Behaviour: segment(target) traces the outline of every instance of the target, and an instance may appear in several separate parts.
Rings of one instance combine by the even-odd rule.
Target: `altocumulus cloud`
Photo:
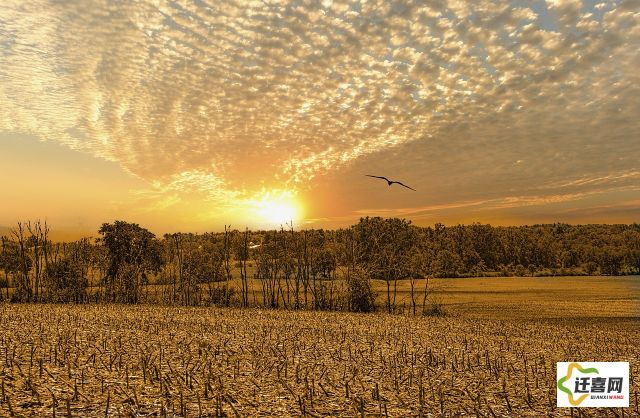
[[[295,190],[315,175],[337,169],[376,152],[433,141],[463,146],[459,133],[472,126],[482,142],[512,132],[519,154],[509,164],[534,151],[549,159],[556,153],[535,148],[541,120],[550,126],[545,135],[563,134],[558,150],[582,150],[600,159],[604,142],[583,143],[585,136],[604,139],[624,156],[639,156],[640,74],[640,3],[636,0],[581,3],[577,0],[527,2],[434,0],[420,1],[161,1],[112,2],[95,0],[65,1],[8,0],[0,7],[0,131],[30,133],[112,161],[154,185],[149,193],[168,196],[168,204],[179,199],[176,194],[186,189],[202,192],[215,201],[246,198],[268,183]],[[614,169],[591,180],[578,173],[562,182],[579,186],[600,185],[610,179],[622,188],[624,179],[637,180],[637,163],[619,163],[612,155],[609,164],[621,164],[618,175]],[[546,186],[555,197],[562,180],[549,177]],[[501,204],[516,205],[519,200],[492,196]]]

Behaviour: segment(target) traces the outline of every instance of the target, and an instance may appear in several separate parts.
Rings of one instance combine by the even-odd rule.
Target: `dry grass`
[[[514,277],[429,279],[429,290],[430,300],[436,300],[442,304],[448,315],[492,319],[564,318],[568,315],[595,318],[640,318],[640,276],[574,276],[570,277]],[[396,309],[400,312],[409,312],[411,307],[410,284],[409,280],[400,280],[397,285]],[[169,291],[169,285],[151,285],[145,287],[143,300],[153,303],[162,302],[162,293]],[[249,279],[249,304],[263,306],[261,280]],[[372,288],[378,294],[377,303],[379,310],[385,310],[386,292],[386,282],[379,280],[372,280]],[[425,279],[415,281],[415,298],[418,304],[422,303]],[[239,279],[235,278],[229,282],[237,294],[232,300],[233,305],[240,305],[239,295],[241,286]],[[203,294],[207,291],[206,285],[201,285]],[[591,307],[582,313],[586,305]]]
[[[640,276],[597,276],[583,277],[575,276],[571,277],[512,277],[441,279],[431,279],[430,286],[450,315],[492,319],[563,318],[567,316],[587,318],[636,318],[640,320]],[[398,304],[404,304],[407,310],[410,304],[410,286],[408,281],[400,281],[398,285]],[[374,288],[380,295],[381,302],[387,287],[383,281],[375,281]],[[423,281],[418,281],[417,289],[421,292],[424,286]]]
[[[501,314],[490,319],[490,313],[525,300],[507,291],[500,306],[490,297],[481,310],[456,310],[453,316],[441,318],[313,312],[293,312],[247,309],[184,308],[133,306],[0,305],[0,416],[114,417],[137,416],[458,416],[487,417],[512,416],[568,416],[568,409],[556,409],[555,366],[556,361],[629,361],[632,378],[640,373],[640,328],[636,317],[611,314],[618,311],[605,300],[617,298],[617,289],[608,294],[593,294],[593,300],[581,301],[558,295],[557,289],[529,302],[529,307],[508,320]],[[631,381],[631,407],[624,411],[625,416],[638,416],[638,404],[633,394],[639,392],[638,381]],[[588,416],[621,416],[621,410],[585,410]],[[555,297],[566,301],[560,316],[547,310],[556,303]],[[460,281],[459,294],[463,289],[471,284]]]

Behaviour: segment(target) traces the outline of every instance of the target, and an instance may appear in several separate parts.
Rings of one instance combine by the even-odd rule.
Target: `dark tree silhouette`
[[[137,303],[141,295],[141,284],[147,273],[158,272],[162,266],[161,247],[154,234],[136,224],[122,221],[116,221],[112,224],[104,223],[98,232],[102,235],[100,242],[107,248],[109,256],[109,266],[107,270],[105,279],[107,292],[107,300],[114,302]]]
[[[552,224],[512,227],[493,227],[479,224],[446,226],[417,227],[402,219],[362,218],[359,223],[346,229],[296,231],[292,228],[268,231],[236,231],[227,226],[225,232],[200,234],[182,233],[167,235],[160,241],[150,232],[136,224],[120,221],[102,225],[98,241],[85,239],[69,243],[49,242],[47,223],[18,223],[9,237],[3,237],[0,258],[0,285],[6,298],[18,302],[82,302],[91,299],[113,302],[136,303],[144,296],[145,301],[188,305],[203,304],[253,306],[294,309],[344,309],[360,311],[375,310],[375,280],[386,283],[386,301],[381,304],[390,312],[398,311],[396,295],[398,281],[409,279],[411,309],[417,314],[420,297],[415,292],[422,292],[423,312],[428,289],[429,301],[437,300],[438,282],[427,284],[426,277],[608,275],[640,274],[640,225],[580,225]]]
[[[55,303],[62,302],[69,302],[80,303],[86,301],[86,290],[88,282],[82,271],[81,267],[69,259],[48,263],[47,270],[46,282],[48,293],[48,300]]]
[[[385,219],[379,217],[371,218],[361,218],[355,228],[356,236],[359,244],[360,254],[359,259],[370,278],[384,280],[387,286],[387,309],[390,313],[394,311],[395,307],[398,280],[409,278],[412,274],[411,262],[412,250],[415,244],[415,231],[408,221],[395,218]],[[390,289],[393,282],[393,297]]]

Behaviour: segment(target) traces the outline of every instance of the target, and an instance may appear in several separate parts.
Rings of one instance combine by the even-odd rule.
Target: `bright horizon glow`
[[[294,193],[290,191],[276,190],[261,193],[257,200],[250,201],[253,207],[255,212],[267,226],[281,225],[293,222],[298,223],[302,218],[302,205],[296,198]]]

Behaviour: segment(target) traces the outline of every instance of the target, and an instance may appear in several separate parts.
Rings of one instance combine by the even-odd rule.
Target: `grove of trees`
[[[137,224],[120,221],[102,224],[98,238],[65,243],[52,241],[49,237],[49,226],[38,221],[17,224],[8,236],[1,236],[0,261],[0,298],[17,302],[51,302],[160,303],[182,305],[258,306],[291,309],[342,310],[368,312],[377,309],[396,312],[398,282],[410,283],[412,311],[425,310],[428,277],[523,276],[605,275],[640,274],[640,225],[578,225],[556,224],[510,227],[495,227],[479,224],[448,226],[418,227],[403,219],[367,218],[350,227],[334,230],[313,229],[297,231],[290,227],[267,231],[236,230],[226,226],[223,233],[172,233],[159,237]],[[384,283],[382,295],[377,295],[372,285],[374,279]]]

